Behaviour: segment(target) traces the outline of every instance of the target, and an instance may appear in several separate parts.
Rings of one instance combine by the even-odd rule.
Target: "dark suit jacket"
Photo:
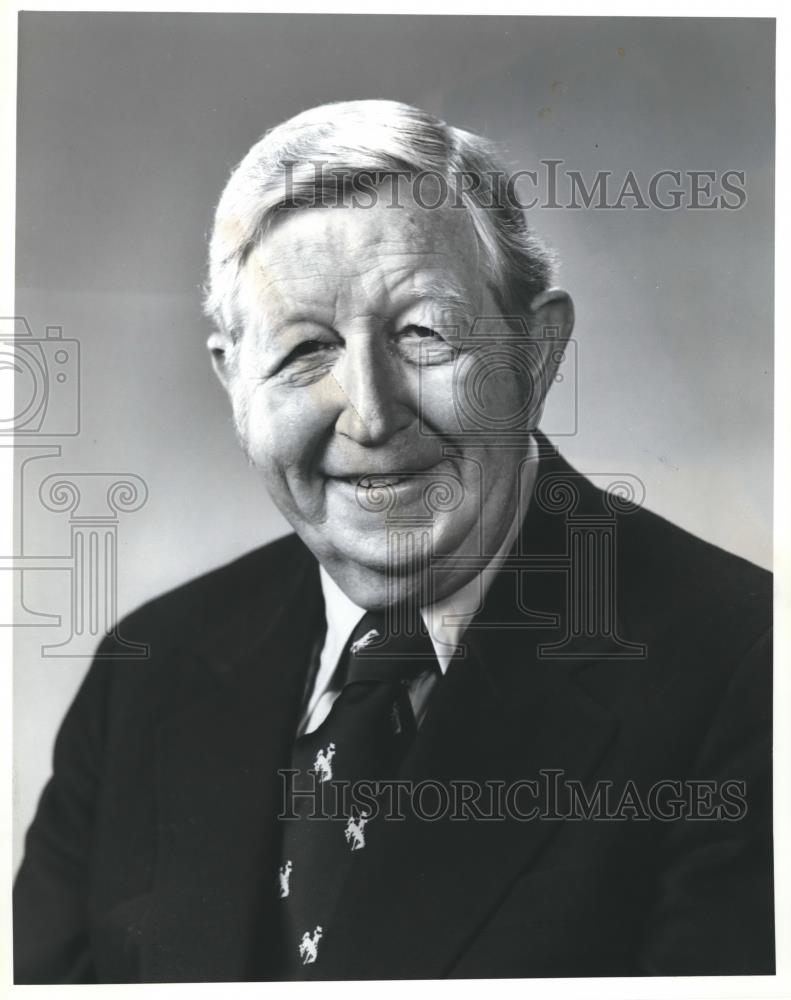
[[[517,781],[554,768],[588,785],[604,779],[620,792],[630,780],[641,795],[660,780],[744,781],[747,814],[738,819],[565,819],[386,823],[356,860],[332,934],[323,939],[315,978],[523,977],[773,973],[774,969],[771,800],[770,575],[645,511],[628,506],[617,517],[617,638],[647,647],[644,658],[608,659],[611,643],[577,650],[575,659],[549,659],[538,650],[563,638],[572,617],[563,569],[570,520],[533,501],[516,552],[528,553],[521,572],[501,571],[468,638],[469,655],[455,660],[437,688],[402,774],[410,778]],[[69,711],[56,742],[53,777],[43,792],[15,889],[15,977],[18,982],[227,981],[277,978],[282,950],[277,913],[279,767],[287,767],[309,666],[323,634],[323,607],[316,561],[291,535],[153,601],[122,623],[125,636],[151,645],[147,662],[96,659]],[[602,514],[604,496],[584,480],[577,514]],[[576,476],[561,458],[542,460],[539,476]],[[594,580],[577,594],[601,597],[606,587]]]

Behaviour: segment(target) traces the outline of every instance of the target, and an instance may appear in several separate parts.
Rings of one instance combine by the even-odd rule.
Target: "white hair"
[[[508,200],[501,185],[506,175],[494,145],[478,135],[449,126],[425,111],[403,103],[385,100],[364,100],[325,104],[302,112],[264,134],[233,171],[217,206],[209,250],[209,268],[204,305],[206,314],[220,325],[226,325],[236,293],[239,272],[253,249],[284,210],[325,203],[326,189],[352,191],[360,175],[381,177],[395,174],[409,177],[429,173],[452,186],[457,206],[469,212],[483,258],[490,272],[496,298],[505,315],[523,315],[534,296],[551,285],[553,256],[527,225],[522,210]]]

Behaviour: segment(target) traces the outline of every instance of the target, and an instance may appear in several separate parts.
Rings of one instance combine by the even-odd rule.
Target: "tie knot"
[[[353,632],[348,645],[348,662],[345,683],[349,684],[359,681],[377,681],[389,683],[411,680],[420,674],[438,666],[433,644],[420,614],[410,618],[398,614],[398,608],[387,612],[367,612]]]

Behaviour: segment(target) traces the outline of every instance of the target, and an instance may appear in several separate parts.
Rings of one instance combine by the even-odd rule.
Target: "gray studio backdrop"
[[[115,602],[119,613],[288,530],[236,448],[225,400],[209,369],[204,343],[209,331],[199,309],[205,245],[213,208],[230,169],[265,130],[302,109],[331,99],[394,98],[420,105],[451,122],[500,140],[513,167],[541,169],[539,160],[556,159],[591,182],[601,169],[621,180],[630,169],[642,185],[658,170],[744,172],[746,200],[739,210],[577,209],[535,208],[529,218],[562,256],[561,281],[577,302],[578,426],[575,435],[554,437],[570,460],[585,473],[630,473],[645,483],[646,505],[686,528],[767,567],[771,556],[773,121],[773,21],[727,20],[64,13],[24,13],[20,17],[16,313],[26,320],[49,386],[46,418],[18,438],[17,551],[22,568],[15,671],[15,856],[48,772],[56,728],[88,664],[87,650]],[[564,423],[551,405],[544,424],[551,434]],[[83,592],[88,571],[99,581],[92,597]]]

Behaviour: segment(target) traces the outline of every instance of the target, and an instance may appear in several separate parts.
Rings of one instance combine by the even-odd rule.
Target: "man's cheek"
[[[260,400],[253,400],[247,413],[245,429],[245,441],[249,457],[259,470],[266,471],[278,461],[278,446],[282,444],[282,434],[278,434],[278,422],[276,418]]]
[[[458,380],[455,376],[454,366],[449,364],[421,370],[419,374],[418,396],[419,404],[419,419],[421,432],[430,436],[461,432],[462,427],[459,417],[456,395],[459,390]]]
[[[311,441],[316,437],[315,420],[311,420],[310,407],[299,406],[299,400],[291,396],[276,398],[260,398],[253,400],[248,419],[248,445],[250,453],[256,464],[285,468],[303,465],[312,450]]]

